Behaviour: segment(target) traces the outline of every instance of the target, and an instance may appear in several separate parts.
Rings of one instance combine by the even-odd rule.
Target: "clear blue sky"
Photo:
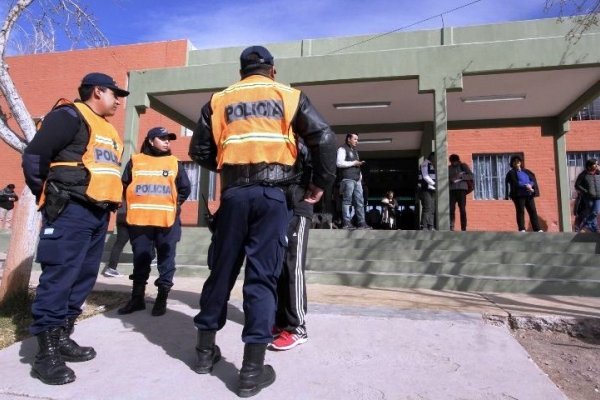
[[[445,26],[462,26],[553,17],[558,15],[559,9],[555,7],[549,12],[544,11],[546,0],[326,0],[147,0],[89,0],[81,2],[96,16],[98,24],[113,45],[180,39],[188,39],[198,48],[209,48],[279,42],[291,40],[358,35],[375,35],[398,29],[415,30],[438,28]],[[59,40],[59,50],[66,50],[71,46]],[[448,11],[469,3],[475,3],[449,13]],[[434,17],[426,22],[417,22]],[[438,15],[444,13],[443,18]]]

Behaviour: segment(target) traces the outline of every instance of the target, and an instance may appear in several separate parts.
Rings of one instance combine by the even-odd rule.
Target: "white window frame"
[[[473,154],[472,158],[473,162],[474,188],[474,199],[479,200],[504,200],[506,195],[505,190],[505,181],[506,175],[510,168],[509,161],[511,157],[517,155],[524,159],[522,153],[486,153],[482,154]]]

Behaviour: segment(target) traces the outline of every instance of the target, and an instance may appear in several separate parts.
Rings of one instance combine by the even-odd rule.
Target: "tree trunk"
[[[13,296],[25,293],[28,289],[33,259],[38,241],[41,217],[41,214],[37,211],[37,207],[35,203],[35,197],[27,187],[23,191],[19,200],[16,204],[11,231],[11,236],[3,273],[2,279],[0,283],[0,303]]]

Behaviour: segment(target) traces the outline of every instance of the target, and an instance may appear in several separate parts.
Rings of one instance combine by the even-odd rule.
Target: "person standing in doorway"
[[[33,363],[32,373],[44,383],[54,385],[66,384],[75,381],[75,372],[64,363],[88,361],[97,356],[94,348],[79,346],[71,337],[77,317],[81,314],[83,304],[95,284],[104,247],[110,212],[116,210],[121,201],[123,189],[120,178],[120,166],[123,144],[119,134],[106,118],[115,115],[121,100],[130,93],[118,87],[113,78],[105,74],[94,72],[84,77],[78,90],[80,99],[74,103],[63,100],[44,118],[40,128],[24,152],[22,162],[26,183],[38,200],[43,219],[36,259],[42,270],[32,307],[33,321],[28,331],[37,338],[39,350]]]
[[[582,197],[583,205],[580,220],[580,228],[584,228],[588,231],[593,232],[598,232],[598,216],[600,212],[600,170],[596,159],[590,159],[586,161],[585,170],[580,173],[577,178],[575,184],[575,188]]]
[[[533,231],[538,232],[542,232],[539,221],[534,198],[539,196],[539,187],[535,176],[533,172],[523,167],[523,162],[520,156],[513,156],[510,160],[510,164],[511,168],[508,172],[505,179],[505,187],[506,199],[511,198],[515,206],[517,223],[519,232],[526,232],[524,216],[526,208],[529,216]]]
[[[273,341],[272,331],[275,321],[278,280],[287,243],[286,237],[289,215],[284,189],[296,172],[294,166],[297,160],[296,135],[302,138],[310,151],[313,165],[312,180],[304,194],[304,201],[313,205],[321,199],[324,189],[330,186],[335,178],[335,135],[301,91],[276,82],[273,55],[263,46],[250,46],[240,54],[240,81],[213,95],[210,101],[201,109],[201,116],[192,136],[189,154],[192,159],[207,169],[220,172],[222,194],[208,259],[210,274],[203,287],[200,299],[200,311],[193,320],[198,330],[196,350],[197,360],[194,370],[201,374],[210,373],[221,357],[220,349],[215,343],[216,332],[224,327],[227,317],[227,302],[241,266],[240,258],[246,257],[243,303],[245,318],[242,339],[245,344],[237,394],[241,397],[252,397],[275,381],[275,372],[271,366],[264,364],[266,348]]]
[[[455,216],[456,206],[458,205],[460,217],[461,231],[467,231],[467,220],[466,205],[470,182],[472,183],[473,179],[473,175],[469,167],[466,163],[461,162],[460,157],[456,154],[452,154],[449,158],[450,164],[448,168],[449,184],[450,214],[450,230],[454,232],[455,224]]]
[[[154,249],[156,248],[158,276],[154,283],[159,290],[151,314],[156,317],[165,314],[168,295],[171,289],[176,268],[175,264],[176,248],[181,236],[180,208],[191,192],[191,184],[181,162],[171,154],[170,143],[176,139],[176,135],[161,127],[156,127],[149,130],[138,154],[133,155],[125,168],[122,178],[127,208],[126,217],[133,254],[133,272],[129,277],[133,282],[131,298],[127,304],[118,310],[118,314],[126,314],[145,309],[145,289],[150,273]]]
[[[6,229],[10,229],[12,220],[14,205],[15,202],[18,201],[18,197],[14,190],[15,190],[15,185],[11,183],[6,186],[0,193],[0,228]]]
[[[435,153],[431,152],[427,158],[420,164],[418,175],[418,194],[421,204],[421,230],[435,230],[435,215],[436,193],[436,172],[434,163],[435,157]]]
[[[345,144],[337,149],[337,154],[336,163],[340,180],[340,190],[342,197],[342,218],[343,220],[342,229],[354,229],[351,218],[350,209],[353,206],[358,229],[372,229],[367,223],[365,219],[364,198],[363,193],[361,167],[365,162],[359,159],[359,155],[356,149],[358,142],[358,135],[350,133],[346,135]]]

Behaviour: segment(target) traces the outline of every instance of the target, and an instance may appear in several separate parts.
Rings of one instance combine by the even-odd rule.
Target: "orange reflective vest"
[[[123,151],[123,142],[115,128],[103,117],[96,114],[84,103],[79,102],[75,103],[60,99],[55,108],[67,105],[75,107],[88,127],[89,139],[86,150],[82,156],[81,162],[73,161],[50,162],[50,168],[62,166],[79,168],[83,164],[91,176],[85,195],[94,201],[101,203],[107,202],[120,203],[122,195],[122,188],[120,168],[120,164]],[[43,189],[40,201],[40,207],[44,204],[45,194]]]
[[[131,173],[132,179],[126,190],[127,216],[127,223],[131,225],[163,227],[171,227],[175,222],[177,207],[177,188],[175,183],[178,171],[178,159],[174,156],[155,157],[144,154],[137,154],[132,156],[132,169]]]
[[[260,75],[252,75],[212,96],[211,105],[213,112],[211,120],[213,135],[218,149],[217,156],[217,169],[220,170],[224,164],[236,165],[266,163],[270,164],[293,165],[297,157],[297,149],[295,135],[290,125],[299,105],[300,91]]]

